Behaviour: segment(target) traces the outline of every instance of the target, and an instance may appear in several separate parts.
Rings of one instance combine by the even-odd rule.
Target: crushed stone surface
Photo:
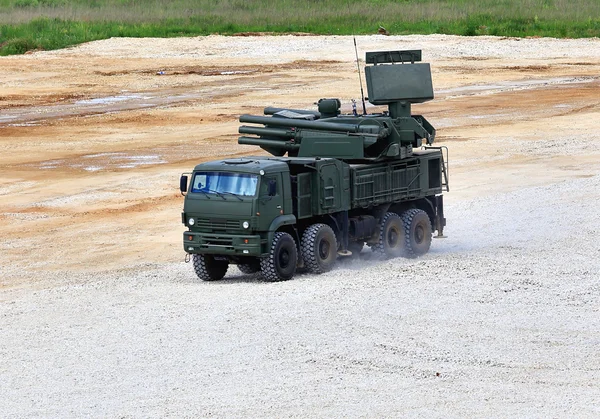
[[[470,417],[474,416],[593,417],[600,415],[600,280],[597,195],[600,190],[600,176],[488,197],[461,201],[447,207],[447,239],[434,240],[431,252],[422,258],[371,262],[365,249],[360,260],[341,263],[334,271],[321,275],[301,275],[289,282],[267,283],[231,268],[225,280],[215,283],[198,282],[186,263],[142,264],[137,270],[54,278],[61,286],[4,291],[0,308],[1,355],[0,380],[3,384],[0,410],[12,416],[183,416],[285,417],[304,416],[331,417]]]

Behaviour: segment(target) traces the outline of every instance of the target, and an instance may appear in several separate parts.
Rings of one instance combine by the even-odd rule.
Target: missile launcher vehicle
[[[190,174],[183,174],[180,180],[180,190],[185,196],[182,220],[187,229],[183,234],[183,247],[199,278],[208,281],[223,279],[230,264],[236,264],[243,273],[260,272],[266,281],[289,280],[299,270],[317,274],[331,270],[339,257],[356,257],[366,245],[380,258],[417,257],[429,251],[433,233],[442,238],[445,224],[442,192],[448,189],[447,148],[433,147],[436,131],[423,116],[411,114],[411,105],[434,99],[430,65],[421,61],[421,50],[367,52],[365,74],[369,102],[374,105],[387,105],[387,110],[367,115],[363,99],[363,113],[342,114],[340,99],[320,99],[317,111],[266,107],[263,116],[241,115],[238,144],[257,146],[270,154],[253,157],[231,158],[199,164]]]

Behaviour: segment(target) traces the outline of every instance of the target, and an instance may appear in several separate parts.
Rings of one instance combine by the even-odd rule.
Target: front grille
[[[240,220],[215,219],[199,218],[197,221],[197,227],[199,228],[210,229],[211,231],[220,230],[240,230]]]

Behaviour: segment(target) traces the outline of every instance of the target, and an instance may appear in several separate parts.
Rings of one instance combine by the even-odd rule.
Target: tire
[[[274,236],[268,257],[261,258],[260,263],[262,275],[266,281],[273,282],[288,280],[292,278],[296,270],[298,258],[298,254],[295,241],[290,234],[282,232],[277,232]]]
[[[337,258],[337,243],[335,233],[328,225],[319,223],[309,226],[302,235],[301,248],[304,264],[308,272],[318,274],[330,271],[333,267]]]
[[[402,220],[404,228],[406,255],[412,258],[420,256],[425,254],[429,251],[432,239],[432,229],[429,217],[425,211],[418,209],[412,209],[405,211],[402,215]]]
[[[396,213],[389,212],[384,215],[381,221],[378,242],[372,246],[372,251],[381,258],[393,258],[405,255],[404,254],[405,239],[404,237],[405,231],[402,220]]]
[[[202,254],[193,254],[193,264],[195,272],[200,279],[204,281],[216,281],[222,279],[228,270],[229,262],[227,261],[216,260],[212,255]]]
[[[238,264],[237,266],[240,271],[245,274],[253,274],[260,271],[260,262],[257,260],[250,263],[242,264]]]

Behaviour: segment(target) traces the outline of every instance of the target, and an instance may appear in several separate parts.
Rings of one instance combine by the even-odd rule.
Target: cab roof
[[[296,164],[309,165],[313,163],[317,160],[335,160],[326,158],[321,159],[312,157],[304,158],[280,157],[252,156],[237,158],[230,158],[202,163],[195,166],[194,171],[226,171],[233,172],[254,173],[259,174],[260,169],[267,173],[273,173],[277,172],[288,171],[290,164]]]
[[[289,169],[286,163],[281,161],[262,157],[243,157],[241,158],[230,158],[202,163],[195,166],[194,171],[222,171],[235,172],[254,173],[258,174],[261,169],[266,173],[280,172]]]

